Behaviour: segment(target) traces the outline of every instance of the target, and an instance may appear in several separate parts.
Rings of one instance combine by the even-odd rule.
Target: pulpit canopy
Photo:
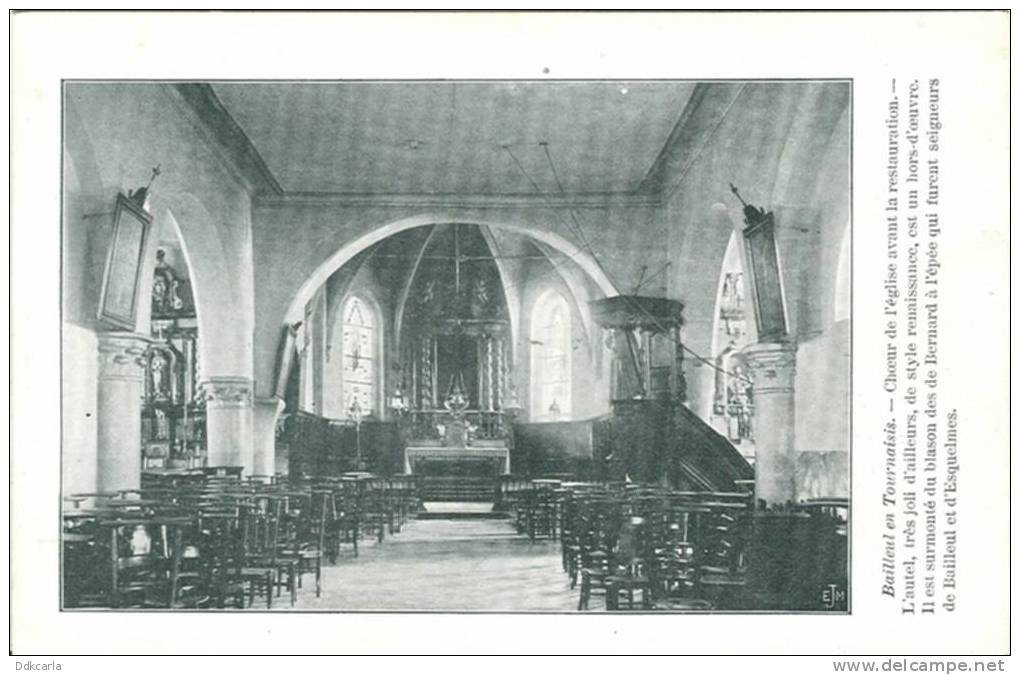
[[[654,332],[679,327],[683,324],[683,303],[667,298],[632,295],[619,295],[613,297],[590,301],[589,305],[593,319],[601,327],[611,329],[633,330],[638,328]]]

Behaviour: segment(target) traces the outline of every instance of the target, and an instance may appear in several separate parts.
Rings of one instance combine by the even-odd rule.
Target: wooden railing
[[[734,491],[739,482],[754,479],[754,470],[728,440],[686,407],[669,401],[649,400],[615,401],[613,414],[598,420],[592,429],[593,453],[597,476],[602,480],[621,481],[626,477],[637,482],[658,483],[664,476],[672,487],[689,490]]]
[[[391,475],[402,473],[402,449],[396,423],[370,419],[362,420],[359,428],[350,422],[320,417],[306,412],[299,412],[286,416],[278,440],[279,444],[287,446],[289,455],[289,469],[291,476],[336,476],[348,471],[367,470],[380,475]]]

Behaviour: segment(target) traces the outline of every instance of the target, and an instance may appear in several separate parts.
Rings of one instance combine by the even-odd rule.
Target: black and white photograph
[[[360,669],[330,656],[572,655],[564,668],[613,667],[601,656],[673,655],[675,671],[876,672],[1003,672],[1011,649],[1010,274],[1009,10],[389,11],[385,10],[11,10],[9,571],[11,669],[177,674],[183,669]]]
[[[64,84],[62,608],[202,610],[573,612],[847,612],[849,607],[850,171],[852,88],[850,81],[579,80],[577,81],[69,81]],[[113,285],[138,292],[137,311],[112,314],[105,299]],[[124,213],[135,214],[152,232],[124,243]]]

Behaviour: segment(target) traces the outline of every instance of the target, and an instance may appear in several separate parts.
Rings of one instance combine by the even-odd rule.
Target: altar
[[[404,474],[423,473],[424,465],[468,465],[477,473],[484,475],[509,474],[511,470],[509,440],[504,416],[500,412],[484,411],[410,411],[407,428],[408,440],[404,449]]]
[[[463,224],[449,224],[431,237],[408,286],[396,352],[400,353],[398,410],[403,446],[404,471],[408,474],[469,478],[493,477],[510,472],[510,421],[518,406],[513,381],[513,335],[502,277],[485,237],[477,228]]]
[[[490,462],[499,466],[500,474],[510,474],[510,456],[509,449],[505,444],[499,445],[492,445],[449,447],[438,445],[410,445],[405,448],[404,455],[404,474],[414,474],[416,463],[440,461],[451,462]]]

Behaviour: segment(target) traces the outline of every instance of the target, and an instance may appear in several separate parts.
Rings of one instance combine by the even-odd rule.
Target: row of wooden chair
[[[323,561],[336,562],[343,544],[350,544],[356,555],[359,538],[370,535],[382,541],[386,533],[398,532],[403,523],[417,512],[419,505],[414,482],[359,474],[330,479],[288,481],[274,477],[241,477],[222,473],[186,474],[144,479],[142,488],[113,494],[70,495],[64,514],[64,607],[191,608],[251,607],[257,597],[264,597],[267,609],[286,590],[293,606],[306,576],[314,575],[316,597],[321,595]]]
[[[559,478],[534,480],[506,478],[500,488],[501,507],[513,513],[518,530],[534,540],[545,537],[561,541],[562,566],[573,588],[580,585],[578,609],[589,609],[592,594],[604,595],[606,609],[724,610],[769,609],[839,611],[846,606],[848,500],[844,498],[807,500],[767,510],[753,508],[753,483],[742,481],[733,492],[690,492],[654,485],[570,482]]]
[[[556,504],[563,567],[573,587],[580,582],[578,609],[589,609],[591,595],[603,594],[606,610],[629,609],[687,611],[755,609],[837,610],[846,606],[848,501],[844,499],[809,500],[788,505],[777,511],[754,511],[749,492],[687,492],[649,485],[563,483],[557,487],[542,483],[531,490],[545,491]],[[527,499],[528,489],[522,489],[524,510],[543,499]]]
[[[744,493],[706,493],[682,492],[654,485],[579,483],[555,479],[506,480],[501,487],[501,502],[514,513],[518,531],[534,539],[545,537],[561,541],[562,566],[573,588],[580,585],[578,610],[588,609],[593,594],[604,594],[606,608],[677,608],[704,609],[738,591],[745,583],[746,516],[750,508],[750,497]]]
[[[749,501],[743,494],[688,493],[662,488],[629,484],[572,493],[564,510],[570,520],[563,541],[566,569],[573,581],[581,575],[580,609],[588,609],[591,593],[598,591],[604,594],[607,609],[636,608],[635,596],[639,597],[641,609],[666,608],[706,609],[722,599],[712,588],[725,588],[739,591],[744,582],[744,548],[747,540],[742,525]]]

